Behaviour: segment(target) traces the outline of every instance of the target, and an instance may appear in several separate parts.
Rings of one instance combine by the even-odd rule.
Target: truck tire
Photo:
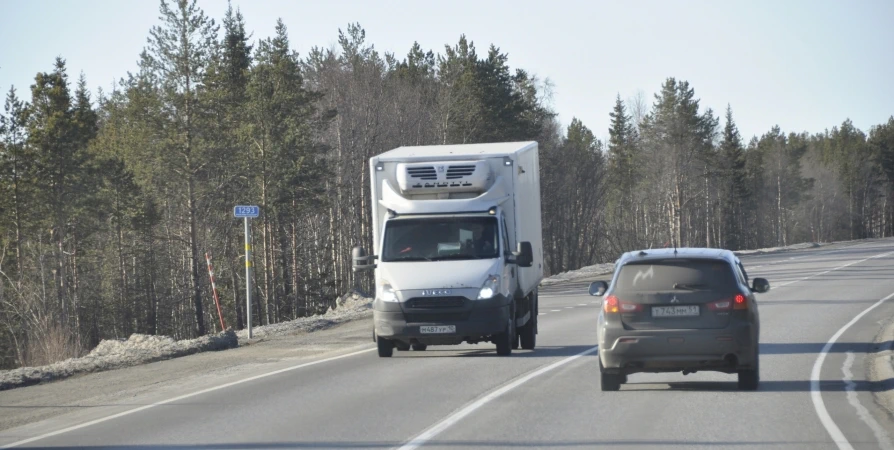
[[[536,346],[537,315],[533,315],[526,324],[519,329],[519,333],[521,344],[521,348],[527,350],[533,350]]]
[[[508,356],[512,354],[513,342],[518,340],[514,324],[514,315],[510,313],[510,319],[507,325],[506,331],[500,333],[495,336],[496,349],[499,356]]]
[[[415,351],[425,351],[427,348],[427,344],[418,343],[414,343],[413,345],[412,343],[412,349]]]
[[[391,340],[380,337],[377,337],[377,349],[379,357],[392,357],[394,348],[394,344]]]
[[[411,347],[410,344],[399,341],[394,341],[394,347],[399,351],[409,351]]]

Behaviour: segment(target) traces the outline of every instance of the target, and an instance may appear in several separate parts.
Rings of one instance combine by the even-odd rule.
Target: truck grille
[[[464,297],[453,296],[455,297],[418,297],[409,299],[406,303],[407,308],[445,308],[462,307],[464,304]]]
[[[405,313],[405,318],[408,323],[432,323],[455,322],[459,322],[467,320],[472,312],[466,311],[464,312],[458,312],[440,313],[436,312],[432,313],[429,312],[425,313]]]

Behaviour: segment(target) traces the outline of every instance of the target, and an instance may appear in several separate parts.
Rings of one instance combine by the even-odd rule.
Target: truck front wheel
[[[514,324],[514,316],[510,314],[510,319],[505,331],[496,335],[494,340],[496,344],[497,354],[500,356],[507,356],[511,355],[514,346],[513,341],[518,342],[518,336],[517,336]]]

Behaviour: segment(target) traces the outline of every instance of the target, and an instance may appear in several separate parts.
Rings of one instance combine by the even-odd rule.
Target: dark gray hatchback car
[[[739,390],[756,390],[759,382],[759,316],[754,294],[767,292],[770,288],[768,280],[756,277],[750,285],[748,276],[739,259],[731,251],[700,248],[645,250],[626,253],[617,261],[611,284],[600,281],[590,284],[590,295],[604,296],[602,309],[598,319],[599,364],[602,391],[618,391],[629,374],[645,372],[681,372],[685,375],[699,371],[716,371],[738,375]]]

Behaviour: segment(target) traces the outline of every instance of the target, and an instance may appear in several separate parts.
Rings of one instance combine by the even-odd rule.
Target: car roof
[[[736,263],[737,259],[734,253],[726,249],[681,247],[677,248],[648,249],[637,250],[625,253],[619,258],[617,264],[625,264],[629,262],[648,260],[655,260],[673,258],[688,258],[711,259],[723,260],[732,263]]]

